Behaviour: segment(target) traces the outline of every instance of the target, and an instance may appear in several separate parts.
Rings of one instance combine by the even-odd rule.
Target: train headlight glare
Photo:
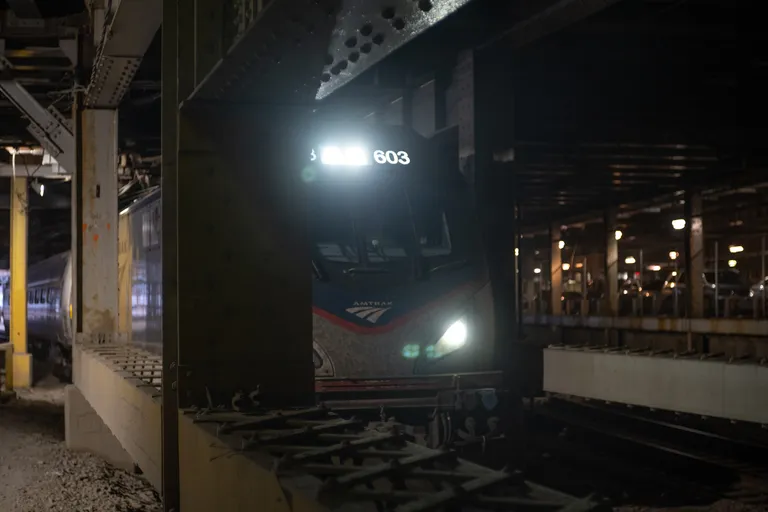
[[[467,331],[466,324],[463,320],[459,320],[454,322],[445,333],[441,339],[449,348],[459,348],[465,344],[467,336]]]
[[[355,146],[346,147],[332,146],[325,146],[320,149],[320,160],[323,165],[344,166],[364,166],[369,164],[367,151],[363,147]]]
[[[432,349],[427,352],[428,357],[441,357],[450,353],[462,347],[466,344],[468,334],[467,323],[463,318],[454,322],[445,332]]]

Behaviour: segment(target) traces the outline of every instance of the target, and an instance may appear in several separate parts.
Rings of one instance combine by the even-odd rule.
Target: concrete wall
[[[162,462],[161,441],[161,408],[159,398],[159,391],[127,373],[120,370],[119,366],[110,363],[110,359],[116,359],[121,356],[111,355],[124,353],[124,346],[116,345],[112,347],[104,345],[86,347],[76,342],[73,354],[75,385],[132,459],[138,464],[148,481],[157,489],[161,488],[161,466]]]
[[[607,331],[602,330],[535,326],[524,326],[524,337],[521,341],[518,356],[524,358],[525,375],[520,378],[528,394],[536,394],[540,392],[543,379],[543,366],[542,349],[550,344],[587,345],[599,345],[624,346],[630,349],[650,348],[654,350],[672,350],[679,353],[687,350],[687,334],[655,332]],[[756,358],[768,357],[768,337],[708,336],[709,353],[723,353],[728,357],[750,356]],[[694,337],[695,346],[700,350],[704,340],[700,337]]]
[[[67,448],[74,451],[85,451],[93,453],[103,458],[115,467],[130,471],[134,470],[134,462],[96,412],[90,405],[77,387],[73,385],[68,385],[65,391],[65,440]]]

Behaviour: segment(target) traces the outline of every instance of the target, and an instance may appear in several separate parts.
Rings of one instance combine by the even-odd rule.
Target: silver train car
[[[62,371],[65,378],[70,375],[72,328],[72,263],[69,251],[54,256],[30,266],[28,270],[27,301],[27,333],[30,350],[36,359],[53,359]],[[10,329],[10,281],[5,281],[3,292],[3,321],[7,331]]]

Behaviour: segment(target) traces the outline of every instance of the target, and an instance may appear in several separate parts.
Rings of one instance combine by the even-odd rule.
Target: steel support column
[[[510,91],[503,89],[491,55],[486,52],[467,51],[460,55],[454,73],[455,87],[463,93],[458,102],[459,132],[459,157],[461,169],[472,191],[472,200],[480,220],[485,252],[494,298],[496,323],[495,330],[497,359],[504,367],[511,363],[503,355],[510,353],[510,347],[517,338],[515,317],[516,303],[513,256],[515,247],[516,227],[514,201],[510,201],[510,192],[514,192],[514,176],[500,171],[493,161],[494,136],[499,111],[509,107],[505,120],[512,119],[511,106],[503,101],[510,96]]]
[[[73,194],[73,212],[76,231],[73,235],[74,275],[75,292],[74,309],[75,331],[80,341],[94,343],[105,343],[115,339],[118,325],[117,309],[118,303],[117,282],[118,235],[117,168],[117,110],[84,110],[78,112],[78,132],[79,150],[77,170],[74,177]]]
[[[561,236],[560,223],[555,223],[550,226],[550,242],[551,246],[550,259],[550,278],[551,288],[550,292],[551,310],[552,315],[557,316],[562,314],[562,303],[561,299],[563,290],[562,285],[562,249],[560,248]]]
[[[305,271],[311,264],[306,234],[305,206],[300,171],[304,154],[295,147],[310,147],[307,140],[290,140],[287,129],[266,121],[281,114],[243,108],[238,113],[208,106],[183,108],[179,120],[179,150],[177,164],[177,302],[179,349],[179,399],[182,406],[206,405],[209,393],[215,405],[230,404],[236,392],[260,392],[262,401],[281,407],[310,403],[313,392],[311,297],[311,280]],[[240,148],[257,145],[259,158],[254,160]],[[282,122],[290,122],[284,111]]]
[[[176,430],[168,416],[173,408],[204,407],[246,408],[258,405],[269,408],[283,408],[314,403],[314,374],[312,362],[311,269],[302,169],[308,164],[311,112],[334,23],[333,9],[338,2],[298,6],[291,2],[254,3],[253,20],[231,33],[233,13],[214,0],[199,0],[175,9],[171,0],[165,3],[164,26],[176,28],[164,33],[163,86],[163,278],[164,458],[175,457],[171,444],[177,434],[178,461],[166,460],[163,468],[167,510],[172,509],[174,464],[178,464],[178,508],[183,511],[208,510],[207,503],[219,502],[222,490],[215,477],[218,464],[183,445],[183,429]],[[261,480],[236,485],[241,492],[228,496],[225,508],[233,510],[253,497],[245,488],[260,488]],[[174,384],[178,392],[178,400],[167,391]]]
[[[196,0],[194,8],[175,11],[177,25],[176,48],[165,47],[179,55],[174,71],[169,58],[164,61],[166,74],[176,71],[179,90],[164,88],[164,101],[185,100],[178,111],[176,160],[168,159],[173,132],[170,105],[166,113],[164,152],[164,190],[164,210],[172,214],[163,231],[163,247],[175,246],[175,263],[171,253],[164,254],[164,274],[175,271],[176,276],[166,276],[165,301],[173,306],[164,312],[165,330],[172,329],[170,313],[176,316],[178,344],[178,385],[180,406],[230,405],[236,393],[259,393],[259,402],[281,408],[313,401],[311,280],[305,270],[311,267],[306,225],[304,191],[300,170],[308,163],[300,147],[310,148],[308,118],[314,91],[308,90],[290,103],[308,107],[273,107],[274,101],[256,104],[229,95],[226,102],[186,97],[203,83],[214,83],[237,55],[229,54],[222,65],[218,64],[227,47],[220,1]],[[295,64],[271,57],[267,62],[279,71],[296,70],[310,77],[322,66],[323,46],[310,45],[313,51],[297,51]],[[262,15],[279,16],[286,4],[278,3]],[[329,37],[331,26],[323,27],[315,35]],[[253,26],[237,46],[249,43]],[[284,87],[275,93],[295,94]],[[181,488],[186,484],[182,470]],[[295,54],[283,54],[286,61]],[[246,92],[257,92],[258,85]]]
[[[10,358],[10,352],[6,352],[6,385],[7,389],[31,387],[33,383],[32,366],[32,356],[28,351],[27,326],[27,259],[28,225],[28,186],[27,179],[23,177],[11,178],[11,221],[10,262],[10,340],[13,350]]]
[[[618,251],[618,242],[615,234],[617,227],[617,216],[615,210],[607,210],[604,215],[605,259],[604,263],[605,281],[605,286],[604,290],[606,309],[603,313],[604,316],[614,316],[618,314],[619,308],[618,269],[619,256]]]
[[[704,289],[701,284],[701,277],[705,271],[704,232],[702,213],[702,199],[700,191],[687,190],[685,196],[685,207],[684,252],[686,273],[689,277],[685,289],[686,310],[688,318],[702,318],[704,314]]]
[[[163,0],[163,17],[170,22],[163,24],[162,35],[161,136],[162,156],[162,197],[161,201],[162,251],[162,302],[163,310],[162,333],[162,407],[161,430],[162,456],[162,493],[164,512],[179,511],[179,463],[178,354],[177,207],[177,178],[178,94],[178,4],[178,0]]]

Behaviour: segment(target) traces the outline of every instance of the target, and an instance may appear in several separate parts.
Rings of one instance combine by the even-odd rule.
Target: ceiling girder
[[[53,106],[45,108],[18,82],[10,80],[0,80],[0,90],[8,99],[30,122],[28,129],[33,136],[38,140],[42,147],[58,161],[65,170],[74,170],[75,160],[75,143],[71,128],[68,122]],[[0,57],[0,71],[11,68],[10,64],[4,57]]]
[[[158,0],[123,0],[113,7],[113,12],[105,13],[97,8],[93,12],[94,20],[106,19],[111,21],[103,26],[103,31],[99,34],[98,49],[84,101],[85,106],[91,108],[117,108],[129,86],[143,58],[162,22],[162,2]],[[96,30],[99,24],[95,22]]]

